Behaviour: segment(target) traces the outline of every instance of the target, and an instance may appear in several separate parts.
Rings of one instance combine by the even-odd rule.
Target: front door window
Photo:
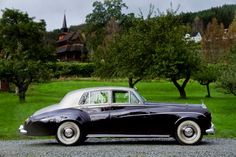
[[[113,91],[113,103],[120,103],[118,104],[123,103],[129,103],[129,92],[127,91]]]

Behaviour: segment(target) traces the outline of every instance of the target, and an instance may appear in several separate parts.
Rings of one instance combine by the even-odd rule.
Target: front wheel
[[[65,122],[63,123],[59,126],[57,131],[56,138],[58,142],[64,145],[75,145],[80,143],[81,141],[82,143],[83,136],[82,138],[82,133],[80,128],[76,123],[72,122]]]
[[[198,124],[195,122],[191,120],[186,120],[179,124],[176,130],[175,137],[177,141],[181,144],[190,145],[197,144],[201,141],[202,137],[202,133],[200,128]]]

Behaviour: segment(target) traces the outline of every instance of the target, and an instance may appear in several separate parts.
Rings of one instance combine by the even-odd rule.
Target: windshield
[[[143,102],[147,101],[143,96],[139,94],[137,90],[134,90],[135,93],[138,98]]]

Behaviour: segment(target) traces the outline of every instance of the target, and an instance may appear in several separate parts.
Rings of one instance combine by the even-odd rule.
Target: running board
[[[90,138],[96,138],[94,137],[99,138],[111,137],[114,138],[168,138],[171,136],[169,135],[131,135],[127,134],[129,135],[125,134],[88,134],[87,137]]]

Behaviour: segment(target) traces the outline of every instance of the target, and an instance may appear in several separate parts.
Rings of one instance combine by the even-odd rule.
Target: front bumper
[[[23,125],[20,125],[19,130],[19,131],[22,135],[26,135],[27,133],[27,131],[25,130]]]
[[[213,123],[211,123],[211,127],[208,129],[206,131],[207,134],[215,134],[216,130]]]

